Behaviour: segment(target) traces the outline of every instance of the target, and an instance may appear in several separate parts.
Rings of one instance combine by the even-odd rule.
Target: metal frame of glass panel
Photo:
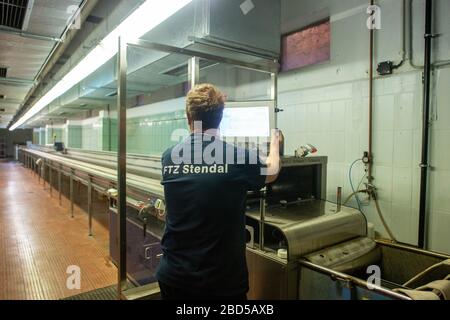
[[[173,53],[183,55],[190,57],[188,64],[188,82],[191,87],[195,86],[199,81],[200,73],[199,60],[203,59],[235,66],[241,68],[264,73],[269,74],[271,83],[270,98],[277,107],[277,96],[278,74],[279,67],[278,62],[271,60],[263,60],[262,64],[244,62],[238,59],[228,58],[197,51],[141,40],[126,40],[122,38],[119,41],[119,49],[117,57],[117,72],[118,90],[117,101],[118,123],[118,152],[117,157],[118,195],[117,204],[119,220],[118,227],[119,252],[118,267],[118,295],[119,299],[123,299],[123,293],[127,288],[126,251],[126,209],[127,205],[126,192],[126,147],[126,137],[127,115],[126,105],[127,91],[127,73],[128,69],[127,50],[130,47],[137,47],[162,52]],[[277,110],[275,110],[275,127],[277,127]],[[264,223],[264,212],[261,212],[261,222]],[[230,49],[223,49],[229,53],[233,51]]]

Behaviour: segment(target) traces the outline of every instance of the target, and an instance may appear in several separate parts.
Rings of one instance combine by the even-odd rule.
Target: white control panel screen
[[[224,137],[270,137],[270,108],[262,106],[260,107],[239,107],[225,108],[220,128],[221,136]]]

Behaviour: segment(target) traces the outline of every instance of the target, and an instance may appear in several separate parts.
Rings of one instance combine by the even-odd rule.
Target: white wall
[[[436,72],[436,94],[433,105],[433,120],[431,134],[431,160],[430,162],[432,167],[430,175],[430,201],[429,208],[431,213],[429,223],[429,243],[432,248],[448,252],[450,244],[450,68]]]
[[[321,155],[329,155],[328,200],[335,201],[336,187],[343,186],[345,195],[351,194],[348,178],[349,165],[356,159],[360,158],[368,148],[368,31],[366,27],[366,9],[369,1],[353,0],[282,0],[282,32],[289,32],[330,16],[332,33],[331,62],[281,74],[279,85],[279,105],[286,110],[279,117],[279,127],[285,131],[287,140],[286,151],[291,154],[296,147],[306,143],[311,143],[317,146]],[[379,78],[375,81],[374,140],[374,181],[379,191],[380,203],[384,214],[398,240],[417,245],[418,213],[419,199],[422,90],[422,73],[406,64],[392,76]],[[449,106],[450,69],[443,68],[436,73],[437,84],[433,108],[439,113],[433,124],[431,162],[433,166],[430,180],[428,244],[431,249],[450,253],[450,168],[449,164],[450,118]],[[401,0],[385,0],[378,2],[382,11],[382,30],[376,32],[376,62],[387,60],[400,61],[402,51],[401,38],[402,31]],[[436,33],[442,33],[435,46],[435,58],[441,60],[450,59],[450,23],[447,17],[450,10],[450,0],[436,0]],[[414,0],[414,63],[419,64],[423,61],[423,50],[424,0]],[[363,208],[370,221],[374,222],[379,232],[385,233],[372,205]],[[353,182],[358,183],[363,174],[362,166],[357,166],[354,171]]]

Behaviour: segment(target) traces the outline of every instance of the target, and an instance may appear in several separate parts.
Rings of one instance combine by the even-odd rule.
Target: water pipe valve
[[[368,152],[364,152],[363,159],[362,157],[362,162],[367,165],[371,163],[371,159],[369,154]]]

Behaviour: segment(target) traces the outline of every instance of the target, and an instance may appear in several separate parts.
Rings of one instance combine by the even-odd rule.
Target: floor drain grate
[[[62,299],[63,300],[117,300],[117,284],[112,286],[98,289],[77,295],[69,297]]]

